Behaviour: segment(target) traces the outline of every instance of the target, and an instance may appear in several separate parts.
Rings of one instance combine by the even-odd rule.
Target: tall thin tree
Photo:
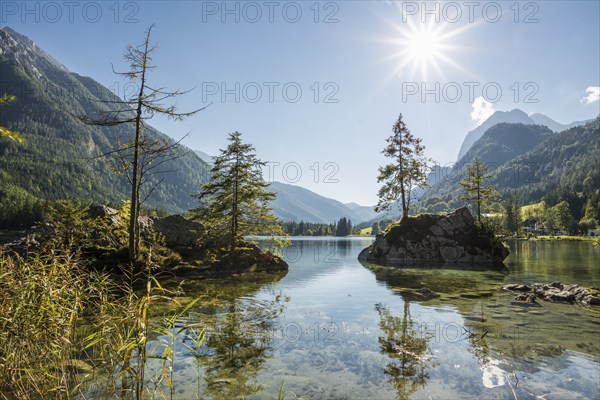
[[[497,197],[497,193],[492,185],[487,184],[487,181],[491,180],[494,176],[494,174],[487,174],[488,166],[476,158],[468,167],[464,179],[459,183],[465,193],[460,199],[467,202],[475,205],[477,212],[477,218],[478,222],[481,222],[481,213],[482,207],[488,204]]]
[[[139,250],[139,240],[140,236],[139,217],[141,205],[156,186],[151,189],[144,199],[141,198],[141,188],[147,181],[148,176],[156,172],[158,167],[172,157],[179,142],[148,139],[144,133],[146,126],[146,120],[150,119],[157,114],[165,116],[173,120],[182,120],[204,109],[205,107],[187,113],[179,113],[174,105],[164,106],[163,102],[189,92],[190,91],[168,91],[163,88],[155,88],[149,85],[148,74],[157,67],[152,64],[152,55],[156,49],[156,45],[151,43],[150,38],[154,24],[146,32],[144,42],[139,46],[128,46],[123,58],[129,63],[129,70],[125,72],[112,71],[137,85],[138,89],[131,97],[117,100],[102,100],[108,110],[100,111],[98,115],[91,114],[78,116],[81,121],[89,125],[104,126],[131,125],[135,128],[132,137],[126,142],[120,142],[117,148],[103,155],[115,155],[118,160],[117,172],[126,174],[131,186],[130,205],[130,217],[128,227],[129,240],[128,249],[130,260],[135,260]]]
[[[413,136],[403,121],[403,117],[401,113],[392,128],[393,134],[386,140],[388,144],[382,152],[387,157],[392,159],[391,163],[379,168],[378,183],[384,182],[378,193],[379,201],[375,208],[377,212],[388,210],[397,200],[401,200],[403,217],[407,217],[411,206],[411,193],[413,189],[418,187],[422,188],[427,187],[427,175],[429,171],[429,164],[432,160],[424,156],[425,147],[421,144],[422,140]]]

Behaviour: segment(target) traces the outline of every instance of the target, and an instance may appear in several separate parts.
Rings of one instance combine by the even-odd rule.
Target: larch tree
[[[159,166],[176,157],[175,151],[180,142],[151,138],[145,136],[146,121],[156,115],[161,115],[173,120],[180,121],[202,110],[206,107],[191,112],[179,113],[174,105],[164,105],[165,102],[190,91],[168,91],[163,88],[157,88],[149,84],[149,73],[157,67],[152,64],[152,56],[156,49],[156,45],[152,44],[150,39],[153,24],[146,32],[144,42],[139,46],[128,46],[123,58],[129,63],[129,70],[125,72],[112,71],[130,81],[137,89],[131,96],[117,100],[104,100],[106,111],[100,111],[98,115],[81,115],[77,117],[87,125],[104,126],[130,125],[134,127],[133,135],[125,141],[119,141],[117,148],[101,156],[114,155],[117,161],[114,169],[116,173],[126,175],[131,187],[130,204],[130,214],[128,226],[128,249],[130,261],[136,260],[139,251],[140,237],[139,217],[141,205],[161,181],[156,182],[142,198],[141,188],[147,183],[150,176],[160,172]]]
[[[255,155],[253,146],[242,142],[241,133],[235,132],[228,135],[229,144],[225,149],[221,149],[221,154],[215,158],[209,183],[202,185],[202,192],[194,197],[200,200],[200,205],[194,212],[196,219],[200,220],[213,235],[218,235],[225,239],[231,252],[235,252],[237,244],[241,242],[244,236],[259,235],[282,235],[283,231],[278,220],[273,214],[271,203],[275,200],[276,194],[268,190],[269,184],[263,180],[262,169],[266,164]]]
[[[486,183],[495,176],[492,174],[487,174],[488,166],[476,158],[468,167],[464,179],[459,183],[464,191],[464,195],[459,199],[475,205],[477,212],[477,218],[478,222],[481,222],[481,211],[484,206],[492,202],[497,197],[497,193],[492,185]]]
[[[401,202],[403,217],[407,217],[411,206],[411,194],[414,188],[427,188],[427,176],[430,169],[429,165],[432,161],[424,155],[425,147],[421,144],[422,140],[413,136],[403,121],[403,117],[401,113],[392,128],[393,134],[386,140],[388,144],[381,153],[392,159],[390,163],[379,168],[378,183],[384,182],[378,193],[379,201],[375,208],[377,212],[389,210],[392,205],[400,199]]]

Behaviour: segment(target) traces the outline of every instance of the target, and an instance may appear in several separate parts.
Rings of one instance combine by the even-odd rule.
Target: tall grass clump
[[[0,248],[0,399],[124,398],[141,399],[148,393],[145,374],[150,336],[173,336],[171,343],[161,354],[152,349],[152,358],[165,358],[163,377],[172,393],[172,374],[169,370],[174,360],[170,352],[177,334],[174,330],[174,321],[196,302],[189,302],[185,308],[153,277],[152,271],[160,268],[156,260],[164,261],[156,249],[161,249],[160,238],[150,234],[141,259],[133,263],[117,265],[119,258],[109,256],[119,253],[124,241],[120,224],[112,225],[104,218],[89,218],[87,207],[71,202],[58,202],[51,205],[41,229],[43,242],[38,248],[23,255]],[[104,249],[107,266],[99,265],[98,259],[92,262],[90,255],[98,253],[98,249]],[[126,205],[117,219],[127,215]]]
[[[68,255],[47,257],[36,255],[25,259],[14,253],[0,252],[0,398],[6,399],[55,398],[69,398],[78,390],[81,380],[77,379],[80,373],[92,369],[86,362],[76,357],[76,327],[83,309],[107,289],[107,281],[100,276],[83,272],[76,260]]]

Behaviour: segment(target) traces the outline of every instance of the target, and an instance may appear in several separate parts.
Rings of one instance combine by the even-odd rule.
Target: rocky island
[[[426,263],[502,263],[509,254],[509,249],[490,232],[476,223],[468,208],[464,207],[447,214],[422,214],[406,217],[388,228],[385,233],[377,236],[376,240],[359,254],[358,259],[362,261],[399,265],[410,265]]]

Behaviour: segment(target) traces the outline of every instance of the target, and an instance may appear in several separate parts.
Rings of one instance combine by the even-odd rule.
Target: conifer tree
[[[422,188],[427,187],[427,174],[429,169],[428,164],[432,161],[424,156],[424,147],[421,143],[421,139],[413,136],[402,120],[403,117],[401,113],[392,129],[394,133],[387,140],[387,145],[382,152],[385,156],[391,158],[392,162],[379,168],[378,182],[383,184],[378,193],[379,201],[375,208],[377,212],[388,210],[394,202],[400,199],[402,208],[403,217],[407,217],[411,206],[411,193],[413,189],[418,187]]]
[[[227,148],[221,150],[221,154],[215,158],[210,182],[202,185],[202,192],[195,196],[202,204],[195,210],[196,218],[200,219],[214,235],[221,235],[228,243],[231,251],[235,251],[237,244],[241,242],[244,236],[251,235],[281,235],[283,231],[279,222],[272,212],[271,203],[276,197],[275,193],[268,191],[269,184],[263,180],[261,168],[267,164],[256,157],[254,146],[242,142],[241,133],[235,132],[229,134],[229,143]]]
[[[475,159],[468,167],[464,179],[460,182],[460,186],[464,189],[465,194],[460,198],[462,200],[475,205],[477,212],[477,218],[478,222],[481,222],[481,211],[482,207],[488,204],[496,198],[497,194],[493,186],[489,185],[486,185],[486,182],[493,178],[494,174],[485,174],[488,170],[488,166],[483,163],[478,159]]]

